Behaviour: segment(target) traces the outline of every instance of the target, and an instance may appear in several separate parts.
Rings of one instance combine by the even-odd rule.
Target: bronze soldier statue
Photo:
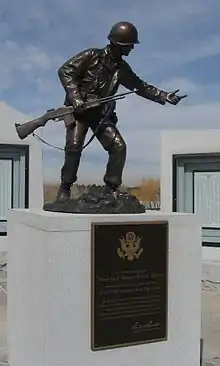
[[[65,160],[61,172],[61,184],[58,192],[57,199],[64,202],[70,198],[71,188],[72,184],[77,181],[77,174],[83,146],[87,132],[89,128],[94,132],[106,112],[106,104],[88,109],[84,109],[85,102],[115,94],[121,85],[130,90],[137,89],[136,94],[147,99],[164,105],[166,102],[175,105],[186,96],[177,96],[178,90],[173,92],[167,92],[160,90],[156,87],[140,79],[132,70],[123,57],[129,55],[135,44],[139,43],[138,36],[138,32],[135,26],[129,22],[123,21],[113,25],[108,36],[109,44],[103,48],[92,48],[84,50],[67,61],[59,68],[58,73],[60,81],[66,93],[65,105],[74,107],[74,122],[66,128]],[[104,177],[104,181],[107,191],[115,192],[122,182],[122,175],[126,157],[126,144],[124,140],[116,126],[117,122],[117,116],[114,109],[96,133],[96,137],[109,155],[109,159],[107,165]]]

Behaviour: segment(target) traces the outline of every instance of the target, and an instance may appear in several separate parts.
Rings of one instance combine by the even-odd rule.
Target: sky
[[[142,178],[159,177],[160,171],[160,130],[190,128],[218,128],[220,123],[220,29],[219,24],[220,0],[187,0],[183,1],[167,0],[139,0],[135,2],[131,0],[104,2],[100,0],[87,1],[83,0],[37,0],[1,0],[0,5],[0,100],[23,113],[35,117],[41,115],[48,109],[58,107],[63,104],[64,91],[58,79],[57,70],[67,59],[84,49],[91,47],[104,47],[107,43],[107,36],[112,24],[122,20],[133,22],[138,29],[140,42],[126,60],[137,74],[145,81],[167,91],[179,89],[182,94],[188,94],[188,98],[176,106],[167,105],[163,106],[134,95],[117,102],[118,126],[127,144],[127,159],[123,176],[123,184],[136,185]],[[79,183],[102,183],[108,156],[96,140],[83,153],[78,176]],[[43,145],[44,180],[53,182],[60,180],[60,170],[64,157],[63,151]],[[62,122],[57,123],[49,122],[43,131],[43,137],[50,143],[63,149],[65,140],[65,130]]]

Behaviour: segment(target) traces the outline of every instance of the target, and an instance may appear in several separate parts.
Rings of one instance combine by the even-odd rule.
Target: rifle
[[[23,139],[34,132],[37,128],[45,126],[48,121],[52,120],[56,122],[60,121],[64,121],[66,127],[73,123],[74,119],[73,115],[74,111],[74,106],[62,106],[55,109],[49,109],[46,113],[39,117],[30,121],[28,121],[22,124],[16,123],[15,124],[16,131],[20,139]],[[84,106],[85,110],[88,109],[100,106],[102,104],[115,101],[120,99],[124,99],[126,95],[134,93],[138,90],[135,89],[134,90],[127,92],[115,95],[116,96],[109,96],[92,101],[86,102]]]

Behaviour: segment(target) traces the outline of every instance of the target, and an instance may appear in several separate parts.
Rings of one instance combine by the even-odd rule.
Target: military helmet
[[[138,36],[138,32],[136,28],[132,23],[126,21],[122,21],[117,23],[112,27],[108,36],[108,38],[112,43],[120,45],[128,45],[135,44],[139,43]]]

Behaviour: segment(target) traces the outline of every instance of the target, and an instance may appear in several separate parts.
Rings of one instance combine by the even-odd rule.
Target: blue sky
[[[166,90],[180,88],[182,93],[188,93],[189,97],[176,107],[170,106],[164,107],[136,96],[130,96],[125,100],[119,101],[117,109],[119,120],[119,127],[128,145],[128,154],[124,177],[125,184],[136,184],[142,177],[159,176],[159,133],[161,129],[190,128],[218,128],[220,115],[220,31],[219,22],[220,0],[187,0],[183,1],[163,0],[115,1],[105,2],[98,0],[91,2],[83,0],[38,0],[38,2],[31,0],[1,0],[0,7],[0,99],[23,113],[35,116],[42,114],[47,109],[59,106],[63,103],[64,93],[57,76],[57,69],[66,59],[85,48],[106,46],[108,30],[116,21],[125,20],[133,22],[139,30],[140,43],[127,59],[134,71],[146,81]],[[101,182],[107,160],[106,153],[95,140],[83,154],[79,175],[79,182]],[[58,180],[63,157],[62,152],[44,147],[44,172],[46,180]],[[63,147],[64,141],[64,125],[50,123],[44,130],[44,137],[51,143]]]

